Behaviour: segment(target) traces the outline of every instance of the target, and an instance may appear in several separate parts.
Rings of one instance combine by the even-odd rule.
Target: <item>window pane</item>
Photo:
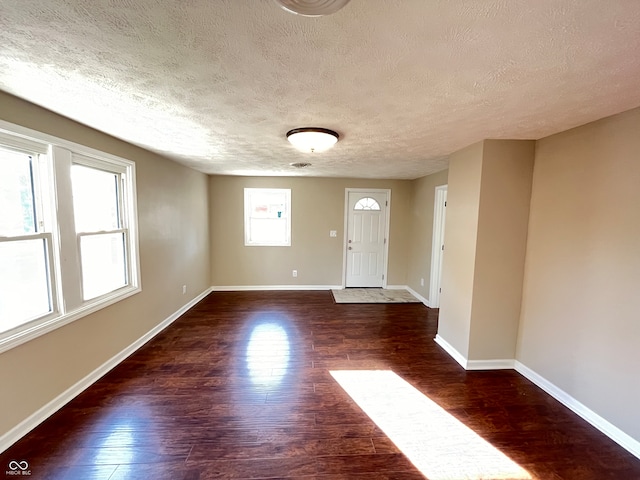
[[[51,309],[46,241],[42,239],[27,240],[6,242],[0,242],[0,306],[0,331],[6,331],[30,320],[49,313]]]
[[[125,233],[111,233],[109,234],[89,235],[80,237],[82,273],[83,277],[83,300],[89,300],[127,285],[125,255]]]
[[[286,195],[282,193],[254,193],[251,194],[251,217],[264,218],[281,218],[286,216]]]
[[[380,206],[374,198],[366,197],[359,200],[354,206],[354,210],[380,210]]]
[[[291,244],[290,222],[291,198],[291,189],[261,189],[245,188],[245,245],[287,246]]]
[[[116,174],[81,165],[75,164],[72,167],[72,183],[75,223],[77,232],[91,232],[120,229],[118,205],[118,175]]]
[[[0,148],[0,166],[2,170],[0,177],[0,236],[15,236],[36,233],[32,182],[31,159],[29,155],[6,150]]]
[[[250,242],[254,243],[277,244],[282,244],[287,242],[287,223],[286,219],[256,219],[254,218],[250,220]]]

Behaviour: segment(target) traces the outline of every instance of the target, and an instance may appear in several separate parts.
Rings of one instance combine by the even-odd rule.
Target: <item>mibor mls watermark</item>
[[[29,465],[26,460],[16,461],[18,460],[13,460],[8,463],[6,472],[5,472],[7,476],[31,476],[31,470],[29,469]]]

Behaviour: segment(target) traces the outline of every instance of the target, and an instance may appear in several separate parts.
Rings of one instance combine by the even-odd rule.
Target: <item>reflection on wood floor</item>
[[[334,380],[329,370],[391,370],[516,463],[536,479],[640,479],[640,461],[514,371],[466,372],[434,343],[438,313],[419,304],[334,304],[330,292],[217,292],[210,295],[180,319],[2,455],[2,470],[12,461],[28,461],[32,479],[156,479],[187,480],[223,478],[244,479],[266,478],[347,479],[421,479],[425,478]],[[442,452],[455,464],[459,451]]]

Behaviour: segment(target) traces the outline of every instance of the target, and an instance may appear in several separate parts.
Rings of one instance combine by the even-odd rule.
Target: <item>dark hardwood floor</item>
[[[32,479],[156,479],[187,480],[223,478],[390,479],[409,480],[426,478],[334,380],[329,370],[392,370],[527,471],[532,479],[640,479],[640,461],[514,371],[466,372],[434,343],[438,313],[419,304],[384,304],[356,305],[334,304],[329,291],[310,292],[214,292],[124,362],[0,456],[5,472],[12,461],[28,461]],[[454,465],[461,460],[453,449],[447,461]]]

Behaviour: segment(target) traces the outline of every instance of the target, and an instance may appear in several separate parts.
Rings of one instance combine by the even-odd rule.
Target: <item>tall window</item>
[[[135,199],[135,164],[130,161],[0,121],[0,352],[128,296],[140,290]]]
[[[127,230],[122,217],[122,197],[121,193],[122,173],[97,168],[79,163],[73,163],[71,171],[75,227],[79,241],[81,266],[83,299],[89,300],[122,287],[127,284],[126,239]]]
[[[244,188],[245,224],[245,246],[291,246],[291,189],[284,189]]]
[[[39,145],[28,145],[8,144],[5,140],[0,148],[0,331],[8,330],[33,319],[47,315],[53,311],[53,300],[51,292],[52,274],[50,257],[52,246],[52,238],[50,226],[45,220],[43,208],[40,169],[40,153],[47,150]]]

